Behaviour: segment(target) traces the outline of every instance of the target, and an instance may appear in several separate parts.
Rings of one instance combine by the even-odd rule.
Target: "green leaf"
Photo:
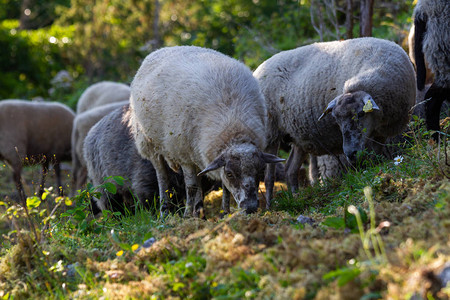
[[[123,250],[130,251],[131,251],[131,245],[126,243],[120,243],[118,244]]]
[[[360,298],[360,300],[379,299],[382,299],[382,295],[380,293],[376,292],[371,292],[373,293],[369,293]]]
[[[145,241],[149,239],[154,236],[152,232],[147,232],[144,236],[143,240]]]
[[[111,178],[115,181],[115,182],[121,186],[125,185],[124,184],[124,178],[121,176],[115,176]]]
[[[328,274],[323,275],[323,280],[337,278],[339,286],[343,286],[358,276],[361,272],[360,268],[355,268],[351,267],[353,268],[344,268],[332,271],[327,273]]]
[[[345,228],[345,222],[343,218],[337,217],[329,217],[322,222],[323,225],[337,229],[341,229]]]
[[[34,208],[40,207],[39,206],[41,202],[41,199],[39,197],[35,196],[31,197],[28,197],[27,200],[27,206],[29,209]]]
[[[117,190],[117,188],[113,183],[109,182],[105,182],[104,184],[104,188],[110,193],[112,194],[116,194]]]
[[[176,292],[180,289],[184,288],[185,286],[185,284],[180,282],[177,282],[173,284],[173,288],[172,288],[174,292]]]

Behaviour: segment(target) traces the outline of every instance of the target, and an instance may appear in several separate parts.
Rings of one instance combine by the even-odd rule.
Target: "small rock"
[[[441,282],[443,288],[447,286],[449,284],[450,280],[450,263],[447,263],[446,266],[441,272],[438,276],[440,278]]]
[[[156,241],[157,240],[153,237],[151,237],[151,238],[147,240],[143,243],[143,247],[146,248],[148,248],[152,246]]]
[[[79,264],[77,261],[76,263],[70,264],[66,266],[66,272],[68,277],[74,277],[78,274],[76,269],[79,265]]]
[[[312,226],[314,225],[315,221],[315,220],[309,217],[308,217],[301,215],[299,217],[298,215],[297,222],[298,222],[302,224],[308,224]]]

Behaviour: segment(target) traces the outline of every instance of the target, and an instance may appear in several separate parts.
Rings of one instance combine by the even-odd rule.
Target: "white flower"
[[[184,267],[189,268],[193,266],[193,263],[191,262],[189,262],[184,265],[186,266]]]
[[[399,165],[403,160],[403,157],[402,156],[398,156],[394,158],[394,163],[395,165]]]

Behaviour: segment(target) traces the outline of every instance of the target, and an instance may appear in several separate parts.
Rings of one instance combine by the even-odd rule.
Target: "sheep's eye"
[[[233,178],[233,173],[231,172],[226,172],[226,177],[229,178]]]
[[[357,115],[358,118],[360,118],[364,117],[365,113],[364,111],[360,111]]]

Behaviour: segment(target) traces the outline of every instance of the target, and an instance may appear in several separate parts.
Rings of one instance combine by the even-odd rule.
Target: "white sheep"
[[[81,113],[90,109],[103,105],[115,102],[120,102],[129,99],[130,93],[130,87],[127,85],[122,83],[106,81],[102,81],[94,84],[90,86],[83,92],[78,101],[76,110],[77,114]]]
[[[130,102],[128,100],[120,102],[112,103],[93,108],[76,115],[74,121],[71,138],[72,150],[72,190],[71,194],[73,195],[75,191],[81,189],[86,181],[87,175],[86,163],[83,156],[83,146],[84,140],[88,133],[91,127],[95,125],[98,121],[109,113],[118,108]]]
[[[283,160],[262,152],[266,145],[265,133],[266,125],[266,107],[257,82],[248,68],[240,62],[213,50],[190,46],[161,48],[147,56],[138,71],[131,85],[131,95],[130,99],[133,131],[139,153],[144,157],[150,159],[157,172],[161,202],[161,213],[166,212],[169,205],[167,196],[168,182],[164,159],[173,170],[182,169],[185,178],[187,200],[185,216],[199,216],[203,203],[200,175],[206,174],[213,180],[222,181],[224,194],[222,203],[224,211],[229,211],[230,191],[240,208],[244,208],[249,213],[256,211],[258,206],[257,196],[259,180],[258,175],[264,168],[266,163],[275,163]]]
[[[440,111],[443,101],[450,99],[450,1],[446,0],[419,0],[414,11],[415,38],[414,45],[414,52],[416,61],[417,73],[417,86],[420,91],[424,90],[426,77],[426,68],[425,61],[434,74],[434,82],[425,94],[425,99],[429,100],[425,104],[425,112],[427,128],[430,130],[439,130]]]
[[[139,200],[143,207],[149,208],[153,205],[153,200],[159,196],[158,184],[155,170],[150,161],[141,157],[138,152],[130,130],[130,118],[129,103],[118,107],[104,117],[92,127],[85,139],[83,151],[89,177],[95,186],[103,184],[106,177],[115,176],[122,176],[125,180],[122,186],[118,185],[116,194],[109,193],[105,190],[100,198],[95,200],[98,207],[102,210],[106,209],[115,210],[123,212],[127,209],[131,209],[135,203],[135,200]],[[169,179],[171,187],[170,192],[175,194],[174,198],[184,200],[184,185],[182,176],[173,172],[169,172]]]
[[[350,40],[318,43],[279,53],[268,59],[255,70],[254,76],[258,79],[267,104],[269,118],[268,139],[268,151],[274,153],[280,140],[284,138],[292,142],[298,149],[297,155],[291,159],[291,165],[286,171],[287,180],[293,189],[297,189],[296,182],[298,169],[308,153],[315,155],[336,154],[344,153],[350,161],[355,161],[357,152],[365,147],[368,140],[375,146],[383,143],[387,137],[394,136],[401,132],[410,119],[409,109],[414,105],[416,89],[413,67],[405,51],[393,42],[374,38],[360,38]],[[266,176],[266,200],[269,207],[273,186],[273,169],[269,167]],[[326,115],[331,112],[331,116]]]
[[[50,162],[54,164],[57,182],[61,195],[62,193],[62,186],[60,172],[60,162],[63,160],[70,160],[71,143],[70,138],[74,116],[74,112],[68,107],[60,103],[52,102],[35,102],[23,100],[2,100],[0,103],[0,159],[5,161],[13,170],[13,179],[20,194],[25,197],[21,181],[21,172],[23,165],[43,164],[43,171],[39,194],[42,194],[45,182],[45,177]]]

